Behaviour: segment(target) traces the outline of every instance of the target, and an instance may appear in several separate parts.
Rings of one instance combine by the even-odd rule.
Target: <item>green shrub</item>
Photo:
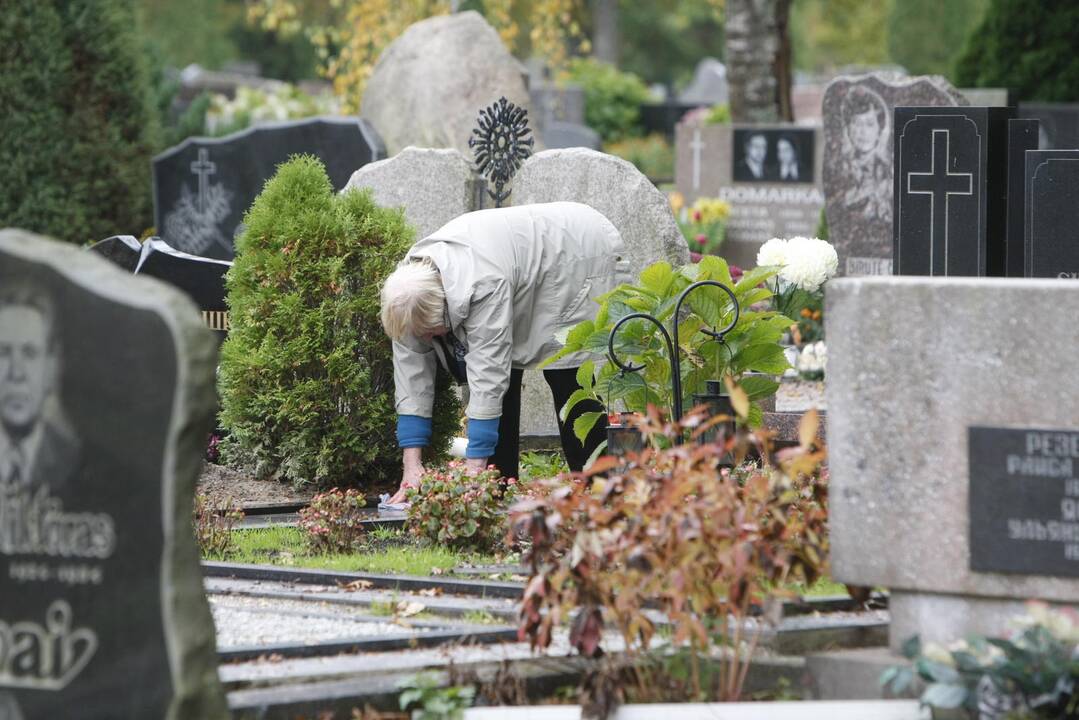
[[[614,142],[639,135],[639,106],[650,99],[648,88],[636,75],[621,72],[610,64],[590,58],[576,58],[569,64],[569,79],[583,87],[585,98],[585,118],[588,125],[598,132],[605,143]]]
[[[0,15],[0,168],[0,226],[17,226],[79,244],[119,233],[139,234],[152,223],[150,162],[157,132],[146,69],[139,51],[131,0],[73,0],[61,3],[32,0],[12,0]]]
[[[892,5],[888,20],[888,51],[891,58],[906,68],[911,75],[932,74],[949,75],[970,31],[979,23],[986,4],[985,0],[903,0]]]
[[[243,520],[244,513],[240,505],[229,499],[215,503],[207,494],[197,493],[194,499],[193,526],[197,543],[203,557],[224,558],[231,554],[235,549],[232,530],[236,524]]]
[[[353,551],[362,541],[364,534],[364,528],[362,524],[365,501],[363,494],[353,489],[342,491],[336,487],[327,492],[317,494],[312,500],[309,506],[300,510],[298,526],[305,534],[309,547],[315,552],[334,552],[345,553]]]
[[[507,530],[505,509],[511,500],[515,486],[514,481],[508,481],[504,490],[497,470],[491,469],[471,476],[466,473],[464,462],[452,461],[445,466],[424,475],[418,489],[409,490],[410,505],[406,526],[411,535],[435,544],[486,553],[495,548],[504,538]]]
[[[1069,0],[1050,0],[1034,3],[1023,0],[991,0],[982,22],[969,36],[966,47],[956,66],[956,82],[961,87],[1007,87],[1014,91],[1019,101],[1072,102],[1079,96],[1079,57],[1074,50],[1079,38],[1079,5]]]
[[[717,104],[711,107],[704,119],[704,125],[729,124],[732,122],[729,104],[724,103],[722,104]]]
[[[362,486],[368,493],[396,488],[401,476],[401,454],[396,442],[392,350],[378,319],[380,285],[409,247],[414,234],[399,211],[377,207],[368,192],[335,193],[322,163],[310,156],[298,156],[281,165],[245,217],[247,229],[237,241],[237,257],[227,279],[231,331],[222,348],[220,364],[221,423],[230,433],[228,458],[255,465],[256,475],[329,487]],[[459,422],[459,402],[440,374],[435,403],[432,449],[436,455],[443,453]]]
[[[645,175],[651,179],[665,179],[669,181],[674,177],[674,150],[670,143],[660,134],[652,134],[646,137],[640,138],[629,137],[617,142],[611,143],[604,147],[605,152],[618,156],[632,163]]]

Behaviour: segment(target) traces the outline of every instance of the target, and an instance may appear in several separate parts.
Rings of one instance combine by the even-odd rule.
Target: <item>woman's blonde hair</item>
[[[406,335],[417,337],[433,332],[444,326],[445,293],[437,266],[427,257],[404,262],[386,278],[381,290],[381,322],[388,336],[395,341]]]

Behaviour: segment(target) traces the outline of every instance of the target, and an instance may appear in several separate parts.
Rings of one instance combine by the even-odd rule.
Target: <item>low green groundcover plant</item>
[[[1079,676],[1079,614],[1069,608],[1053,609],[1044,603],[1030,602],[1027,616],[1017,620],[1013,631],[1006,637],[972,637],[945,647],[934,644],[922,645],[917,636],[904,644],[903,654],[913,661],[912,667],[891,667],[881,679],[899,694],[909,689],[916,675],[928,684],[920,699],[925,705],[944,710],[965,710],[970,718],[986,720],[1074,720],[1079,718],[1079,695],[1075,684]]]
[[[406,524],[410,535],[434,544],[484,552],[495,549],[504,538],[507,530],[506,509],[515,495],[516,483],[513,479],[504,480],[493,466],[480,473],[469,476],[462,461],[452,461],[424,475],[418,488],[409,491],[408,498],[411,504]]]
[[[367,493],[396,487],[401,477],[401,459],[395,436],[394,387],[391,344],[379,323],[380,285],[411,245],[415,233],[405,222],[401,211],[377,207],[368,191],[351,190],[337,195],[321,161],[309,156],[296,156],[280,166],[245,217],[246,230],[237,240],[237,257],[227,279],[231,329],[220,355],[221,424],[229,431],[226,460],[253,465],[257,476],[330,487],[362,487]],[[448,383],[440,381],[435,400],[433,450],[444,451],[458,426],[459,404]]]

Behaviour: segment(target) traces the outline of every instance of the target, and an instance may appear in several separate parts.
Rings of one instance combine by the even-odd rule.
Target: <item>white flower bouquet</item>
[[[757,256],[757,265],[778,267],[780,271],[773,282],[773,301],[775,309],[796,323],[797,340],[798,344],[813,342],[823,337],[822,313],[823,297],[823,288],[828,279],[836,275],[838,268],[838,258],[834,247],[825,240],[798,236],[788,239],[774,238],[766,242],[760,249]]]

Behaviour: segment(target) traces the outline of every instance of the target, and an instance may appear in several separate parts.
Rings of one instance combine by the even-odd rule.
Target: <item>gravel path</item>
[[[283,644],[297,644],[308,645],[363,637],[417,635],[429,630],[385,621],[374,621],[359,610],[344,605],[296,600],[285,600],[223,595],[210,595],[209,599],[217,631],[218,649]]]

